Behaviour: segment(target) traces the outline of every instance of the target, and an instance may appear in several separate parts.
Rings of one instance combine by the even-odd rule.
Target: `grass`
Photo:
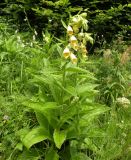
[[[0,92],[0,111],[0,160],[26,160],[24,159],[32,160],[44,159],[46,157],[47,160],[58,159],[65,160],[69,159],[74,160],[78,159],[81,160],[87,159],[92,160],[131,160],[131,127],[130,122],[131,104],[128,105],[124,103],[121,104],[117,103],[117,98],[125,97],[130,100],[130,91],[127,83],[130,81],[130,65],[127,60],[126,65],[122,66],[121,56],[127,46],[122,44],[114,44],[110,49],[113,54],[111,57],[111,64],[101,56],[96,59],[96,57],[90,58],[87,62],[83,61],[80,64],[79,68],[69,62],[65,63],[61,56],[65,42],[63,43],[56,43],[49,33],[45,33],[46,39],[41,42],[31,39],[33,35],[29,35],[31,40],[29,43],[27,37],[22,33],[18,33],[6,29],[6,24],[0,24],[3,26],[0,31]],[[39,124],[45,125],[44,121],[46,121],[46,126],[51,135],[51,139],[42,140],[37,138],[32,144],[28,144],[30,138],[31,128],[34,131]],[[41,112],[41,105],[47,104],[50,108],[44,114],[44,118]],[[51,108],[54,101],[62,107],[52,111]],[[28,150],[25,148],[29,145],[33,146]],[[110,80],[110,86],[108,86],[107,79]],[[23,139],[27,134],[27,142]],[[95,87],[96,79],[99,86]],[[123,86],[118,90],[118,85]],[[58,126],[56,121],[60,122]],[[117,83],[117,86],[113,85]],[[64,135],[68,132],[68,135]]]

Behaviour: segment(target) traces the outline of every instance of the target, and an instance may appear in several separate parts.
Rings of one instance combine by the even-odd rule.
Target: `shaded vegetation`
[[[110,1],[108,0],[104,1],[96,0],[88,1],[84,0],[78,1],[72,0],[26,0],[1,0],[0,5],[0,101],[0,160],[98,160],[131,160],[131,126],[130,122],[131,106],[131,45],[130,35],[131,27],[130,9],[131,5],[129,1]]]

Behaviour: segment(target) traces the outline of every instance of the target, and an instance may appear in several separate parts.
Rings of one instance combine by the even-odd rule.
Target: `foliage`
[[[18,142],[18,138],[16,136],[16,132],[20,129],[24,127],[28,127],[29,122],[30,120],[26,118],[26,114],[24,110],[18,104],[18,103],[15,98],[17,95],[22,93],[26,82],[27,78],[24,71],[24,67],[22,66],[26,65],[26,54],[25,56],[26,50],[22,47],[23,43],[18,42],[18,37],[20,38],[18,34],[13,35],[11,34],[12,30],[7,23],[1,22],[0,25],[0,77],[0,111],[1,109],[0,116],[0,122],[1,120],[0,129],[0,153],[2,157],[0,158],[4,159],[8,157],[13,151],[15,147]],[[24,121],[22,120],[25,119]],[[7,149],[8,146],[8,151]]]
[[[25,31],[26,30],[30,28],[34,33],[34,29],[37,31],[39,36],[42,36],[42,31],[46,29],[52,33],[58,36],[62,36],[60,35],[64,33],[61,23],[60,24],[61,19],[66,19],[66,22],[68,22],[69,16],[75,14],[79,11],[86,11],[87,15],[88,15],[89,25],[90,31],[93,32],[95,38],[98,43],[97,44],[98,46],[99,41],[103,39],[103,35],[105,40],[109,42],[114,38],[114,34],[120,34],[124,36],[124,38],[130,40],[130,24],[129,26],[130,18],[130,9],[131,5],[130,5],[129,1],[125,1],[121,0],[117,1],[108,1],[110,0],[104,1],[97,0],[89,1],[72,1],[66,0],[62,1],[62,0],[55,1],[43,0],[45,1],[39,0],[27,0],[29,1],[19,0],[15,1],[9,0],[3,0],[3,2],[1,5],[3,15],[8,15],[6,16],[13,20],[12,21],[18,24],[18,27]]]
[[[124,43],[121,38],[118,38],[118,40],[113,42],[112,49],[108,48],[109,49],[103,49],[103,56],[100,61],[99,65],[99,69],[97,73],[99,84],[100,82],[99,91],[100,89],[100,94],[99,96],[100,100],[107,104],[107,105],[112,106],[118,97],[127,96],[128,89],[129,83],[129,68],[126,66],[129,66],[130,58],[130,47],[127,47]],[[118,46],[115,44],[119,44]]]
[[[22,104],[34,110],[36,115],[37,120],[39,125],[34,128],[24,136],[22,135],[21,142],[29,149],[39,142],[43,142],[43,149],[46,144],[45,153],[44,151],[43,155],[47,160],[52,159],[52,156],[48,154],[48,152],[53,154],[55,159],[61,159],[69,157],[69,159],[73,159],[77,156],[71,152],[74,147],[76,148],[80,145],[72,146],[74,140],[78,143],[84,143],[84,141],[87,136],[89,128],[91,127],[93,122],[97,124],[96,118],[101,114],[109,110],[106,106],[101,105],[94,102],[94,97],[98,91],[95,90],[96,84],[93,82],[95,78],[92,73],[87,70],[83,68],[84,66],[86,67],[83,62],[78,62],[78,66],[76,65],[76,61],[68,62],[59,58],[51,60],[45,59],[46,64],[40,71],[34,72],[30,67],[29,71],[33,78],[34,79],[30,79],[30,83],[35,87],[37,91],[30,100],[27,100]],[[89,156],[83,153],[84,158]],[[78,150],[77,154],[82,155]],[[59,50],[63,51],[61,47],[61,50],[59,44]],[[63,57],[62,53],[60,53]],[[69,42],[72,43],[72,41]]]
[[[1,12],[4,16],[0,17],[0,104],[0,159],[15,160],[36,160],[40,159],[55,160],[75,160],[77,159],[82,160],[86,159],[93,160],[117,160],[115,159],[127,160],[131,159],[131,136],[130,131],[131,127],[130,122],[131,106],[130,102],[131,98],[130,85],[131,76],[130,75],[130,50],[129,41],[125,43],[121,37],[125,34],[121,33],[127,30],[127,25],[119,35],[118,40],[109,44],[104,38],[99,41],[101,47],[94,51],[98,53],[103,53],[103,56],[94,54],[93,60],[88,54],[86,46],[87,41],[93,43],[94,41],[89,32],[91,30],[99,35],[98,31],[102,22],[103,26],[102,34],[107,28],[108,21],[112,22],[109,17],[112,16],[111,20],[118,18],[120,13],[124,14],[128,12],[130,5],[126,6],[124,1],[120,7],[120,2],[116,3],[109,1],[103,2],[97,1],[89,2],[81,1],[81,8],[76,8],[78,1],[61,1],[16,1],[8,1],[8,4],[3,0],[1,4],[2,8]],[[47,24],[47,18],[51,18],[58,23],[58,27],[63,25],[66,30],[66,34],[62,26],[58,31],[57,27],[52,28],[53,21]],[[29,26],[33,33],[25,32],[18,32],[18,28],[17,24],[10,25],[18,20],[23,30],[27,30]],[[40,28],[36,25],[41,25],[42,29],[46,26],[49,29],[41,32],[43,39],[38,42]],[[55,33],[61,32],[66,35],[60,39],[52,34],[53,28]],[[80,12],[72,17],[70,13],[74,14],[77,11],[83,8],[90,8],[84,13]],[[8,23],[5,18],[5,12],[10,17]],[[104,12],[102,6],[104,4],[110,4],[108,7],[107,5]],[[36,22],[32,21],[32,14],[36,18]],[[61,14],[64,10],[63,18],[61,21]],[[42,10],[45,4],[47,9]],[[127,14],[124,18],[130,19]],[[100,8],[96,11],[93,7]],[[99,14],[94,15],[99,9]],[[93,24],[93,28],[87,28]],[[22,20],[26,17],[26,21]],[[70,8],[69,13],[67,10]]]

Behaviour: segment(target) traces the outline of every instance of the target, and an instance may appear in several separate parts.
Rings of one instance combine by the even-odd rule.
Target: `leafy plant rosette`
[[[21,136],[21,140],[23,145],[29,150],[33,145],[44,141],[46,145],[45,149],[44,156],[46,160],[56,160],[60,158],[65,159],[74,159],[77,157],[87,157],[87,155],[81,152],[77,147],[79,148],[79,143],[82,144],[87,136],[87,134],[94,121],[97,119],[98,115],[102,114],[109,110],[108,107],[98,104],[94,102],[94,98],[97,92],[94,88],[98,85],[95,82],[95,78],[93,74],[86,69],[86,61],[83,62],[82,59],[87,57],[86,43],[88,41],[93,42],[93,40],[89,33],[83,31],[87,31],[88,27],[85,13],[71,17],[68,26],[63,23],[67,30],[68,43],[64,50],[61,53],[65,60],[59,59],[56,68],[56,62],[54,59],[54,63],[47,59],[49,65],[45,65],[39,74],[33,74],[33,79],[31,79],[31,83],[37,87],[38,91],[37,95],[33,95],[32,99],[23,102],[23,105],[29,107],[35,111],[36,116],[39,126],[35,127],[25,134]],[[74,152],[74,148],[76,148],[76,152]]]

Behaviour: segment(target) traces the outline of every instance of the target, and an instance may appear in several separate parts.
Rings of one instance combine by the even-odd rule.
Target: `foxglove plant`
[[[79,55],[86,57],[86,44],[87,40],[93,41],[89,34],[82,32],[87,29],[87,25],[86,14],[80,14],[72,17],[67,28],[67,32],[69,40],[69,44],[64,49],[62,54],[65,59],[63,64],[61,57],[57,61],[57,68],[55,60],[51,61],[48,58],[44,60],[45,65],[41,72],[35,73],[31,73],[33,78],[30,80],[32,85],[37,88],[38,92],[37,94],[32,95],[32,99],[23,102],[23,105],[28,107],[35,111],[36,117],[39,125],[30,131],[23,135],[23,133],[21,137],[22,144],[29,149],[37,143],[44,141],[46,145],[44,155],[45,160],[58,160],[59,158],[63,159],[74,159],[77,155],[78,157],[81,155],[80,151],[77,147],[74,155],[73,152],[74,140],[79,143],[84,143],[85,138],[87,137],[87,133],[93,122],[99,115],[109,110],[108,108],[102,105],[98,104],[94,102],[94,98],[97,93],[95,89],[96,85],[94,81],[95,79],[94,74],[87,70],[78,66],[77,62],[81,63]],[[79,40],[78,35],[83,33],[83,38]],[[83,153],[86,158],[88,155]],[[70,58],[71,62],[67,59]],[[80,33],[77,33],[79,29]],[[88,34],[89,40],[87,37]]]

